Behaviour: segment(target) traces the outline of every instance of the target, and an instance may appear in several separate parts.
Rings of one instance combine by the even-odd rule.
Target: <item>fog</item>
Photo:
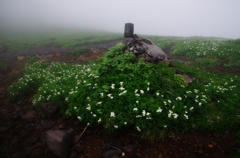
[[[173,36],[200,36],[213,37],[236,38],[240,38],[240,0],[155,0],[0,0],[0,28],[43,29],[47,28],[54,29],[64,28],[73,29],[93,29],[120,33],[124,33],[124,24],[130,22],[134,24],[134,33],[148,35]]]

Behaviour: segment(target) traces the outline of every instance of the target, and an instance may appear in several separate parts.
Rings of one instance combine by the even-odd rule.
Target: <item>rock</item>
[[[84,151],[82,146],[76,146],[74,149],[77,153],[82,154],[83,152]]]
[[[22,60],[26,58],[23,56],[17,56],[17,60],[21,61]]]
[[[139,38],[137,35],[133,35],[133,37],[129,37],[125,38],[123,42],[125,45],[125,50],[131,52],[138,58],[144,57],[146,62],[156,63],[163,62],[169,62],[167,63],[168,65],[170,61],[168,57],[162,49],[157,46],[152,42],[150,40],[144,39]]]
[[[55,53],[56,58],[57,57],[60,57],[62,55],[59,53]]]
[[[42,124],[42,128],[44,129],[48,129],[52,128],[52,123],[48,121],[44,121]]]
[[[110,149],[111,147],[111,145],[109,144],[105,144],[102,146],[102,150],[105,151]]]
[[[127,154],[130,154],[128,155],[132,156],[136,155],[136,146],[134,145],[128,145],[123,147],[123,151]]]
[[[32,152],[33,148],[28,146],[26,147],[24,147],[21,153],[21,154],[23,157],[27,157],[27,155],[28,155]]]
[[[81,135],[75,135],[73,139],[73,145],[76,145],[79,141],[81,137],[79,136]]]
[[[31,110],[30,110],[25,113],[26,114],[21,115],[21,119],[24,120],[31,120],[37,116],[37,113],[35,111]]]
[[[122,152],[117,150],[109,150],[103,153],[103,158],[113,158],[117,156],[119,157],[120,156]]]
[[[72,142],[74,135],[74,130],[72,129],[68,129],[70,130],[50,130],[46,132],[46,141],[49,148],[52,152],[62,158],[65,158],[70,150],[71,148]]]
[[[111,143],[111,146],[112,148],[122,150],[123,148],[123,144],[118,142],[115,142]]]
[[[44,103],[40,105],[40,108],[43,113],[45,117],[45,118],[49,118],[49,119],[53,117],[57,114],[58,110],[58,105],[55,103]]]
[[[37,148],[33,150],[29,156],[29,158],[42,158],[44,154],[44,150],[39,148]]]
[[[208,144],[208,148],[212,149],[213,147],[214,149],[214,145],[212,144]]]

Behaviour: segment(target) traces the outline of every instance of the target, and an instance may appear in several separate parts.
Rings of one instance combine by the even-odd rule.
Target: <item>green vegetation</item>
[[[10,33],[12,32],[1,33],[0,40],[0,46],[5,45],[8,47],[8,52],[16,52],[27,51],[36,48],[42,47],[59,46],[66,48],[70,48],[77,47],[85,45],[100,43],[122,38],[121,34],[114,33],[96,32],[92,32],[70,31],[62,31],[64,32],[56,31],[50,31],[48,32],[24,32]]]
[[[174,56],[186,56],[188,61],[192,64],[198,67],[207,68],[211,68],[217,65],[222,65],[220,66],[231,68],[231,67],[240,68],[240,39],[234,40],[219,38],[215,38],[193,37],[186,38],[182,37],[160,37],[162,38],[152,36],[148,37],[149,36],[145,37],[148,38],[154,42],[161,48],[166,48],[170,45],[172,44],[173,45],[171,55]]]
[[[191,84],[188,86],[181,76],[174,73],[173,69],[164,64],[145,64],[142,58],[138,60],[130,53],[123,51],[123,45],[119,44],[110,49],[97,63],[90,63],[86,65],[77,65],[61,63],[45,63],[33,62],[26,67],[23,71],[23,77],[11,85],[8,90],[12,101],[16,101],[29,94],[37,92],[33,99],[33,104],[37,106],[42,103],[49,102],[57,102],[62,112],[76,117],[81,121],[89,124],[93,126],[100,125],[111,131],[118,130],[129,126],[134,128],[144,136],[152,138],[172,132],[189,132],[187,131],[217,132],[237,130],[240,122],[239,116],[240,112],[239,106],[240,94],[239,88],[240,84],[240,79],[238,76],[224,75],[214,75],[206,71],[187,66],[180,62],[173,62],[173,66],[178,68],[194,78]],[[207,61],[208,64],[212,65],[213,61]]]

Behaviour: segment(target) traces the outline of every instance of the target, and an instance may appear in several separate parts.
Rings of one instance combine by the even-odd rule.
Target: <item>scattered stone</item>
[[[18,152],[14,154],[12,158],[22,158],[22,156],[20,152]]]
[[[30,132],[26,130],[21,130],[19,135],[21,138],[25,138],[29,136]]]
[[[57,114],[58,110],[58,105],[55,103],[44,103],[40,105],[40,108],[43,113],[46,119],[47,118],[49,119],[53,117]]]
[[[24,147],[21,154],[23,157],[27,157],[27,155],[28,155],[32,152],[33,148],[28,146],[26,147]]]
[[[123,144],[118,142],[115,142],[111,143],[111,148],[119,150],[122,150],[123,148]]]
[[[74,149],[77,153],[82,154],[83,154],[83,150],[84,151],[82,146],[76,146]]]
[[[6,132],[9,128],[10,127],[0,127],[0,133],[2,133]]]
[[[212,144],[208,144],[208,148],[212,149],[213,147],[214,149],[214,145]]]
[[[105,151],[110,149],[111,147],[111,145],[109,144],[105,144],[102,146],[102,150]]]
[[[31,110],[30,110],[25,113],[26,114],[21,115],[21,119],[24,120],[31,120],[37,116],[37,113],[35,111]]]
[[[21,61],[21,60],[25,59],[25,56],[17,56],[17,60]]]
[[[37,148],[33,150],[29,156],[29,158],[42,158],[44,154],[44,150],[39,148]]]
[[[67,127],[67,123],[65,122],[64,122],[59,125],[59,129],[65,129]]]
[[[136,146],[134,145],[128,145],[123,147],[123,151],[127,154],[130,154],[128,155],[132,156],[136,155]]]
[[[203,150],[199,149],[201,150],[198,150],[198,153],[201,154],[203,153]]]
[[[62,158],[65,158],[70,150],[71,148],[72,142],[74,135],[74,130],[72,129],[68,129],[70,130],[50,130],[46,132],[46,138],[47,144],[50,150],[55,154]]]
[[[80,135],[75,135],[73,139],[73,145],[76,145],[79,141],[81,137]]]
[[[57,57],[60,57],[62,55],[59,53],[55,53],[56,58]]]
[[[48,129],[52,128],[52,123],[48,121],[44,121],[42,124],[42,128],[44,129]]]
[[[117,150],[109,150],[103,153],[103,158],[113,158],[117,156],[118,158],[120,156],[122,152]]]

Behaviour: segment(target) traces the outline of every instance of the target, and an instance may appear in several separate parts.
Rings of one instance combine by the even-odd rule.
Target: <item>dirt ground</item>
[[[35,108],[31,102],[31,96],[24,98],[17,103],[10,103],[7,91],[8,86],[21,77],[21,69],[25,67],[29,57],[25,56],[21,58],[14,57],[12,58],[0,58],[0,61],[6,63],[7,66],[0,71],[0,153],[0,157],[13,158],[27,157],[36,158],[53,158],[58,157],[51,153],[46,144],[45,137],[46,131],[52,129],[66,129],[73,128],[76,134],[80,134],[83,130],[85,125],[78,122],[78,119],[64,115],[57,115],[50,119],[43,117],[43,113]],[[153,143],[145,139],[141,139],[136,131],[130,128],[113,134],[105,134],[102,127],[88,127],[85,133],[84,133],[82,142],[70,152],[68,157],[73,158],[99,158],[103,157],[103,146],[109,143],[115,143],[125,145],[130,144],[136,146],[135,156],[129,156],[127,157],[144,158],[203,158],[207,157],[212,158],[227,158],[235,152],[234,142],[235,140],[235,134],[227,132],[222,134],[200,133],[193,133],[172,135],[163,139]],[[106,49],[93,49],[79,56],[75,56],[71,54],[55,53],[48,56],[44,55],[40,60],[45,61],[54,61],[70,63],[83,64],[89,60],[94,60],[101,56],[103,56]],[[30,119],[23,119],[27,114],[31,116]],[[168,54],[170,50],[165,50]]]

